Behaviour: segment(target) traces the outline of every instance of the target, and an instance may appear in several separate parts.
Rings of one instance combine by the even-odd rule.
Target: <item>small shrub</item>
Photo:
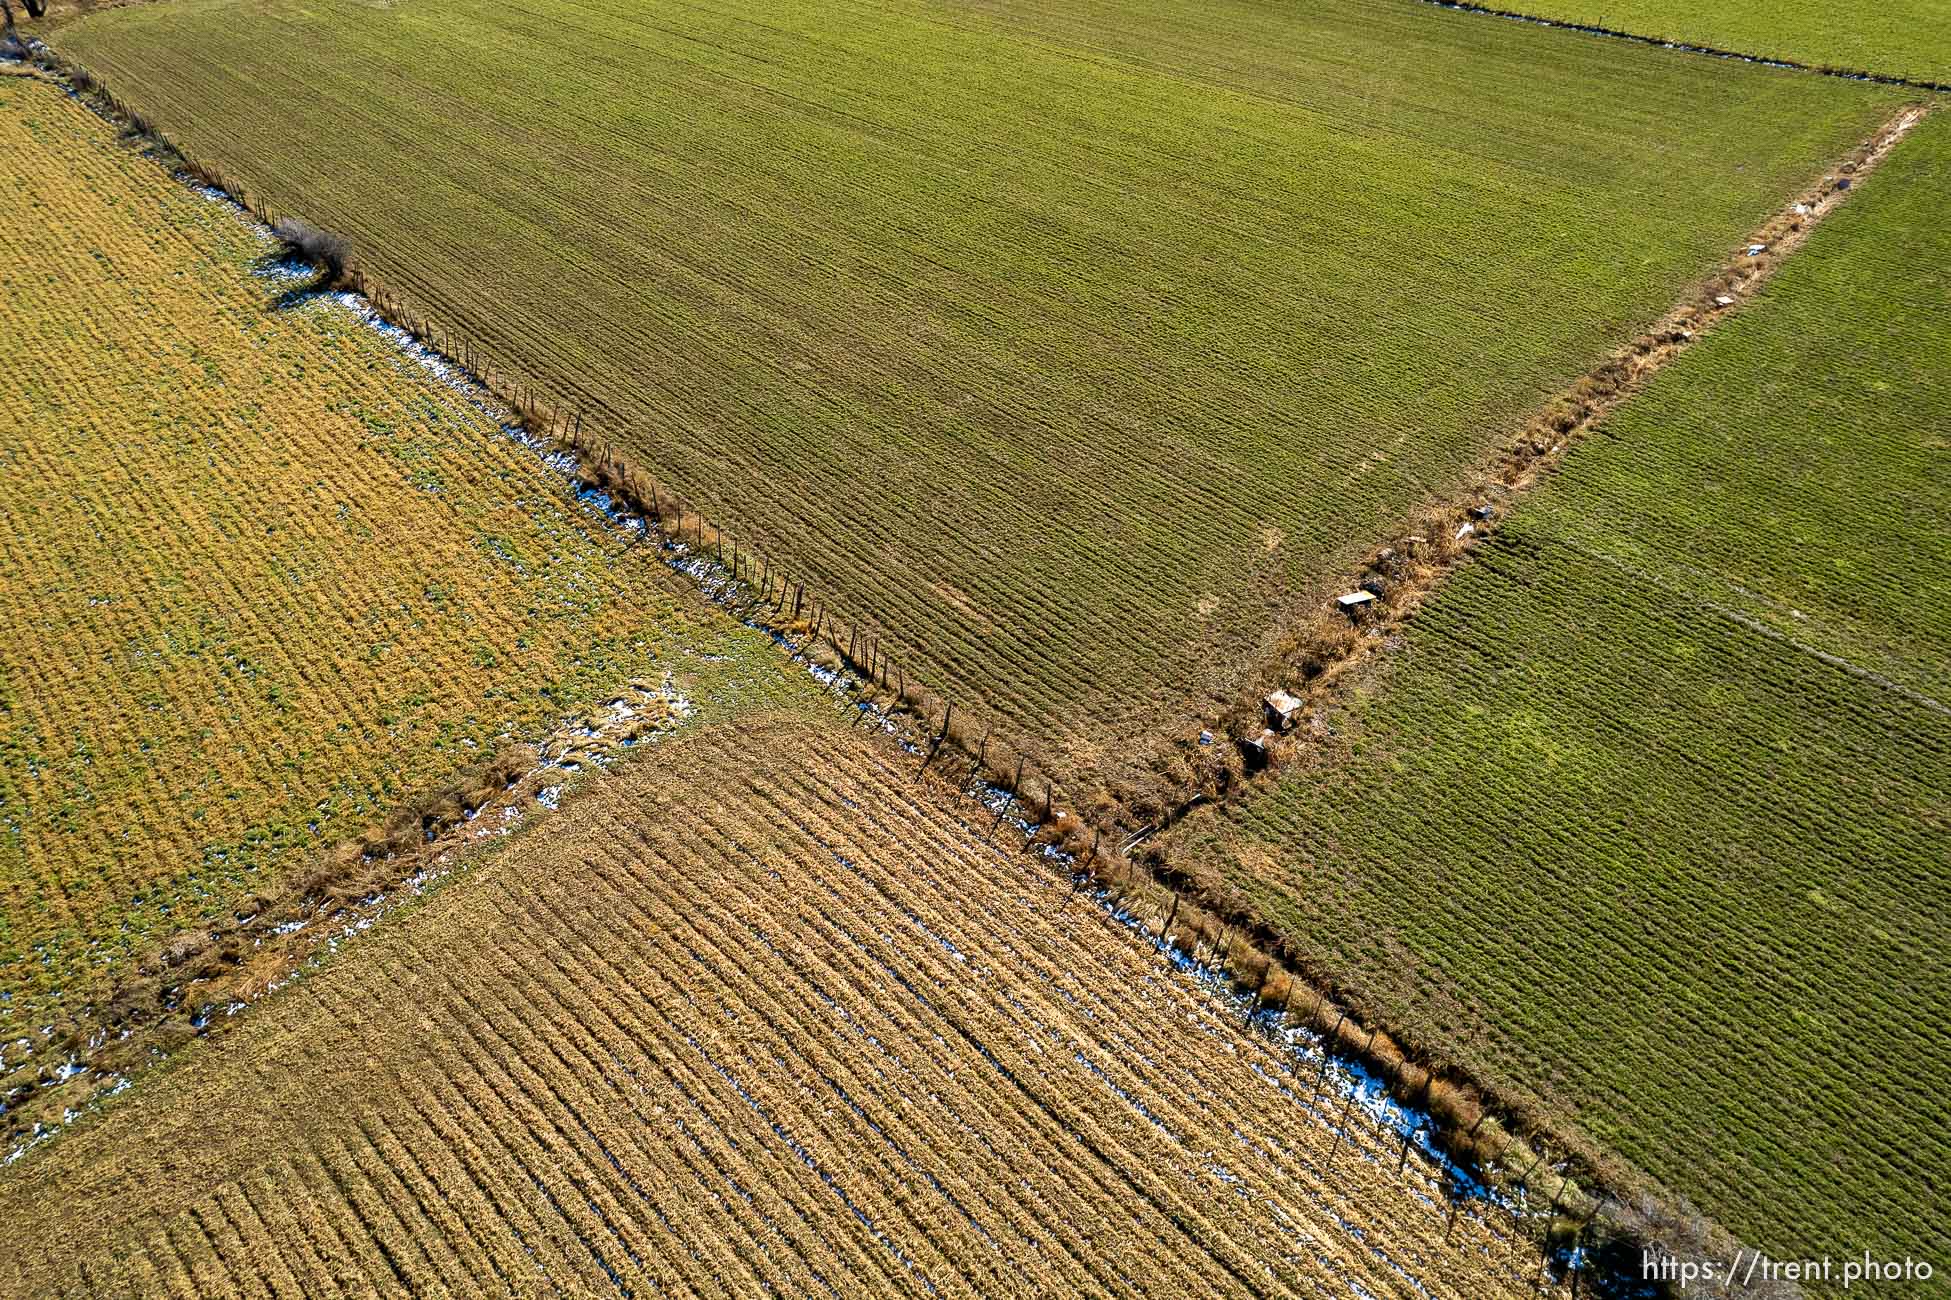
[[[344,275],[350,259],[350,246],[343,237],[298,218],[281,218],[273,225],[273,233],[284,245],[289,254],[305,259],[319,268],[321,280],[330,283],[339,281]]]

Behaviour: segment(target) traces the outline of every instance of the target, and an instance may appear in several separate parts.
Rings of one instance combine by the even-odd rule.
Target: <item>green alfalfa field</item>
[[[1939,217],[1951,170],[1951,118],[1928,117],[1850,201],[1829,217],[1756,298],[1611,417],[1411,621],[1395,651],[1325,719],[1334,734],[1241,806],[1183,824],[1166,852],[1180,867],[1244,891],[1310,967],[1341,983],[1351,1002],[1530,1108],[1543,1124],[1624,1156],[1777,1259],[1855,1250],[1943,1259],[1941,1099],[1951,1090],[1951,985],[1944,956],[1951,948],[1951,504],[1943,359],[1951,349],[1951,238]]]
[[[1654,319],[1793,193],[1888,118],[1896,92],[1562,34],[1396,0],[1270,5],[923,3],[703,5],[420,0],[400,5],[174,0],[93,13],[50,37],[193,155],[271,211],[297,213],[349,236],[362,266],[435,329],[564,410],[875,639],[907,676],[1027,749],[1080,794],[1104,785],[1150,800],[1186,719],[1219,711],[1370,540],[1481,462],[1541,400]]]

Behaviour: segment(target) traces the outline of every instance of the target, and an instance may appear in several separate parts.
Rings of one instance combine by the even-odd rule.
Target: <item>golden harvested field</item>
[[[50,84],[0,78],[0,552],[0,1038],[38,1018],[57,988],[70,1006],[110,984],[129,958],[279,879],[317,847],[386,813],[406,795],[484,756],[506,734],[524,739],[629,677],[675,670],[703,694],[740,667],[682,654],[688,646],[747,658],[766,649],[702,608],[650,555],[628,554],[537,456],[505,438],[496,421],[330,300],[274,311],[284,285],[250,273],[269,245],[226,204],[204,198],[112,140],[112,129]]]
[[[1,1186],[0,1294],[346,1295],[385,1292],[752,1295],[1265,1295],[1490,1297],[1529,1294],[1538,1256],[1465,1212],[1446,1246],[1444,1196],[1418,1154],[1397,1174],[1398,1149],[1355,1110],[1345,1143],[1309,1107],[1314,1067],[1256,1031],[1088,900],[1067,901],[1063,878],[971,802],[950,803],[886,740],[845,728],[830,708],[692,731],[584,789],[558,817],[504,841],[469,877],[362,940],[26,1163]]]

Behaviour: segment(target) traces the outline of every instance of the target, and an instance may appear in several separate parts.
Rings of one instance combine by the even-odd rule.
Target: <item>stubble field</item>
[[[406,796],[578,712],[633,676],[659,685],[671,669],[701,695],[737,669],[690,652],[755,653],[647,553],[627,553],[551,470],[466,397],[431,377],[337,303],[273,306],[294,282],[253,276],[271,247],[226,205],[198,194],[113,140],[113,129],[47,83],[0,78],[0,388],[0,543],[7,554],[0,613],[0,1040],[109,989],[134,959],[280,881],[324,846],[386,815]]]
[[[691,732],[582,791],[557,819],[517,833],[469,875],[262,1004],[245,1024],[197,1048],[0,1184],[0,1217],[11,1226],[0,1283],[4,1295],[488,1293],[752,1295],[1287,1295],[1479,1298],[1532,1295],[1536,1248],[1466,1208],[1451,1230],[1434,1169],[1354,1111],[1315,1093],[1314,1065],[1271,1041],[1089,902],[979,806],[914,782],[914,759],[823,708]]]
[[[1821,166],[1870,133],[1894,102],[1886,91],[1563,36],[1395,1],[1281,5],[919,3],[703,5],[427,0],[392,6],[188,0],[99,13],[60,29],[58,40],[188,149],[265,203],[343,231],[376,277],[507,372],[527,377],[732,532],[865,623],[914,677],[1026,740],[1065,776],[1145,786],[1165,733],[1231,702],[1247,665],[1331,594],[1326,584],[1373,537],[1480,462],[1541,399],[1656,316]]]
[[[1321,752],[1225,816],[1189,819],[1172,847],[1177,861],[1245,888],[1309,959],[1344,982],[1362,1005],[1660,1178],[1775,1257],[1819,1255],[1844,1243],[1943,1258],[1941,1099],[1950,1091],[1951,705],[1951,543],[1942,358],[1951,352],[1951,239],[1936,216],[1951,178],[1951,117],[1926,118],[1853,201],[1831,216],[1758,298],[1616,414],[1409,625],[1402,651],[1341,711]]]

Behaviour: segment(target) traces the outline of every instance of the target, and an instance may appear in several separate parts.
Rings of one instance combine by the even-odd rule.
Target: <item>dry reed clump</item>
[[[1031,841],[1052,846],[1081,862],[1091,851],[1094,836],[1092,830],[1084,821],[1068,811],[1057,810],[1038,827]]]
[[[337,285],[344,280],[351,258],[351,246],[344,237],[321,228],[301,218],[283,217],[272,223],[272,233],[283,245],[288,254],[312,263],[319,270],[319,280],[322,287]]]
[[[1446,1128],[1461,1133],[1473,1133],[1484,1117],[1484,1109],[1478,1097],[1467,1087],[1445,1078],[1433,1077],[1426,1087],[1429,1114]]]
[[[162,947],[156,955],[155,964],[162,969],[179,968],[202,953],[211,940],[212,932],[206,929],[189,931],[175,937]]]

